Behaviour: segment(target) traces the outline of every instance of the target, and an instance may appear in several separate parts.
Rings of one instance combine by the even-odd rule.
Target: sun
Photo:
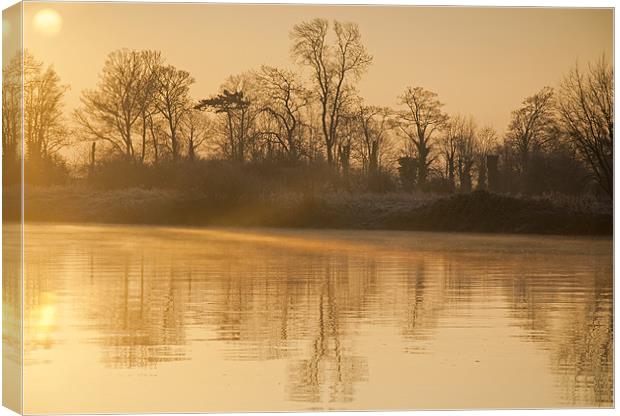
[[[53,36],[57,35],[60,31],[62,27],[62,18],[59,13],[54,10],[50,9],[42,9],[35,14],[34,19],[34,26],[36,31],[40,34],[46,36]]]

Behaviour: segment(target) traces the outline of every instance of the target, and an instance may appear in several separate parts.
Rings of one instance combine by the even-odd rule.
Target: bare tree
[[[192,108],[183,118],[179,130],[187,146],[187,156],[190,161],[196,160],[198,156],[198,151],[202,145],[206,142],[213,130],[213,125],[206,115],[198,110]]]
[[[169,148],[174,162],[178,161],[180,154],[180,142],[178,132],[183,119],[192,108],[190,103],[189,90],[194,81],[188,72],[178,69],[171,65],[167,65],[158,68],[156,72],[155,91],[155,96],[154,105],[160,115],[164,118],[167,128],[167,133],[169,140]]]
[[[145,104],[142,109],[141,118],[141,139],[140,162],[144,164],[147,153],[149,132],[151,137],[153,149],[153,161],[156,165],[159,160],[159,149],[158,142],[155,138],[154,134],[156,127],[162,133],[162,127],[157,125],[159,120],[155,117],[158,112],[156,104],[156,93],[158,86],[158,72],[163,64],[163,61],[159,53],[151,52],[143,54],[142,58],[146,67],[151,69],[152,81],[144,86],[149,90],[144,92]]]
[[[456,134],[457,144],[457,162],[460,186],[459,188],[461,192],[470,192],[472,189],[472,170],[474,166],[475,159],[477,152],[477,145],[476,126],[473,117],[470,116],[466,118],[462,118],[462,122],[458,126]]]
[[[256,118],[260,112],[257,106],[255,97],[256,89],[254,84],[255,78],[252,74],[244,73],[228,78],[221,88],[221,93],[211,98],[201,100],[195,108],[201,110],[212,108],[216,114],[222,115],[220,130],[223,137],[222,150],[231,159],[242,163],[253,152],[254,142],[260,134],[256,129]]]
[[[290,161],[297,161],[301,155],[302,127],[302,111],[309,103],[309,95],[298,80],[293,72],[268,66],[262,66],[260,71],[256,74],[260,93],[260,110],[268,115],[270,120],[274,120],[275,128],[262,129],[262,133],[273,136],[279,145],[284,149]]]
[[[528,166],[531,153],[542,148],[549,137],[549,129],[554,125],[554,94],[553,89],[549,87],[545,87],[533,96],[528,97],[522,102],[522,106],[518,109],[512,112],[512,117],[506,137],[506,141],[514,148],[519,158],[520,169],[522,177],[522,187],[528,174]]]
[[[60,78],[51,66],[44,70],[42,63],[34,58],[29,52],[25,50],[23,63],[24,73],[23,99],[24,111],[24,139],[26,147],[26,157],[32,162],[46,160],[66,144],[67,131],[63,113],[62,99],[68,87],[60,84]]]
[[[22,123],[22,76],[23,70],[21,51],[6,65],[3,67],[2,88],[2,156],[5,179],[9,179],[7,173],[9,166],[13,167],[13,164],[17,163],[20,150]]]
[[[359,141],[361,135],[355,112],[351,109],[347,107],[346,109],[341,111],[340,121],[338,125],[337,134],[339,138],[335,148],[336,149],[337,163],[339,166],[346,179],[348,177],[351,165],[351,157],[354,144]]]
[[[595,65],[589,65],[587,70],[584,74],[577,65],[564,79],[561,85],[558,106],[562,127],[568,137],[588,165],[595,178],[604,191],[611,197],[613,196],[613,145],[614,123],[614,77],[613,70],[603,56]]]
[[[399,97],[400,103],[407,108],[398,114],[400,131],[406,136],[415,151],[417,160],[417,179],[418,183],[421,187],[425,186],[430,164],[433,162],[434,158],[432,154],[434,143],[434,135],[440,131],[444,126],[448,118],[442,111],[443,104],[437,98],[437,94],[420,87],[408,87],[403,94]]]
[[[471,173],[474,166],[475,158],[478,148],[478,137],[474,120],[471,116],[467,117],[456,115],[448,120],[445,125],[439,145],[445,164],[445,174],[449,182],[452,192],[455,188],[455,180],[458,173],[460,184],[460,189],[465,192],[470,191],[472,182]]]
[[[319,110],[318,109],[319,104],[315,101],[310,101],[307,106],[302,109],[302,145],[303,149],[302,154],[310,161],[322,161],[325,157],[325,142],[322,133]]]
[[[393,126],[392,114],[392,110],[385,107],[359,105],[357,107],[356,117],[361,130],[360,151],[359,151],[362,162],[362,166],[369,178],[375,177],[381,169],[382,158],[388,138],[388,133]]]
[[[478,131],[477,136],[477,143],[476,162],[478,175],[477,182],[477,188],[481,190],[487,190],[489,187],[489,168],[488,164],[489,157],[491,157],[497,149],[498,143],[498,136],[496,131],[493,127],[485,126]]]
[[[228,155],[232,160],[243,161],[245,157],[245,138],[236,131],[241,130],[235,128],[235,120],[244,121],[244,113],[250,104],[250,102],[244,98],[244,94],[242,91],[232,92],[225,90],[221,93],[211,98],[201,100],[195,108],[201,110],[212,108],[216,114],[221,114],[225,116],[225,122],[223,129],[226,140],[223,146],[224,153]]]
[[[445,171],[444,173],[449,183],[450,188],[450,192],[454,192],[455,188],[456,166],[456,159],[458,148],[458,136],[462,119],[460,115],[450,118],[445,124],[440,140],[439,145],[445,165]]]
[[[129,160],[134,160],[135,154],[133,135],[137,122],[143,117],[146,107],[151,103],[153,86],[157,70],[148,63],[155,61],[151,56],[160,54],[152,51],[138,51],[123,49],[110,53],[106,58],[97,89],[84,91],[81,98],[82,107],[74,112],[75,118],[81,127],[87,139],[104,141],[112,146],[113,150],[119,153]]]
[[[320,103],[321,126],[326,147],[328,164],[334,165],[335,159],[334,150],[338,143],[338,126],[343,109],[354,83],[358,80],[372,62],[372,57],[366,50],[362,42],[358,26],[352,23],[342,23],[335,20],[333,24],[335,39],[332,44],[328,40],[329,22],[324,19],[316,19],[295,25],[291,33],[293,43],[292,54],[298,62],[310,67],[312,72],[317,95]]]

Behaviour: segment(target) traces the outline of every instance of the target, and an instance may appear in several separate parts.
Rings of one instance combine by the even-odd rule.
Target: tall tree
[[[52,155],[66,144],[67,131],[64,119],[62,99],[68,87],[60,84],[60,78],[52,67],[43,70],[42,63],[38,62],[30,54],[24,53],[24,136],[27,152],[27,157],[32,161],[48,160]]]
[[[389,131],[393,125],[391,116],[392,112],[389,108],[359,104],[355,115],[361,131],[360,156],[361,156],[363,169],[371,180],[378,174],[381,167],[382,156],[385,149]]]
[[[174,162],[178,161],[181,150],[181,143],[178,132],[182,121],[192,108],[190,103],[189,90],[194,81],[188,72],[178,69],[171,65],[167,65],[157,68],[155,80],[155,96],[154,105],[158,112],[163,118],[167,127],[167,133],[169,140],[169,148]]]
[[[180,134],[184,139],[187,149],[187,158],[191,161],[198,159],[198,151],[202,145],[206,142],[213,130],[213,126],[210,120],[206,116],[205,114],[195,109],[191,109],[183,118],[179,130]]]
[[[232,91],[225,87],[221,93],[213,97],[201,100],[195,107],[198,110],[213,109],[215,113],[223,115],[223,130],[225,139],[223,147],[224,153],[233,160],[240,162],[244,161],[246,157],[248,144],[250,135],[248,131],[253,118],[250,107],[253,102],[247,97],[242,85],[238,88]]]
[[[159,121],[157,116],[158,110],[155,104],[157,99],[156,95],[157,87],[157,80],[158,72],[163,64],[162,58],[159,53],[145,53],[142,58],[146,67],[152,69],[153,81],[145,86],[150,91],[145,91],[144,97],[146,102],[142,109],[142,113],[140,117],[141,141],[140,158],[140,162],[144,164],[146,156],[149,138],[149,132],[151,137],[153,150],[153,161],[156,165],[159,160],[159,144],[154,135],[155,130],[164,130],[158,124]]]
[[[456,150],[458,171],[461,192],[470,192],[472,189],[472,171],[474,164],[477,151],[477,135],[475,122],[472,116],[463,119],[461,123],[459,123],[456,136],[457,140]]]
[[[129,160],[133,161],[135,156],[133,134],[139,120],[143,117],[145,110],[152,102],[153,87],[156,81],[157,67],[151,63],[158,61],[152,55],[159,56],[158,52],[121,49],[108,54],[101,73],[97,89],[84,91],[81,98],[82,107],[75,111],[75,118],[88,139],[103,141],[111,145],[114,150]]]
[[[490,180],[489,175],[495,174],[495,166],[489,166],[497,157],[494,158],[494,153],[497,149],[498,143],[498,138],[496,130],[493,127],[485,126],[478,131],[477,136],[477,143],[476,162],[478,175],[477,184],[477,188],[481,190],[486,190],[490,188],[490,182],[494,183],[495,177]]]
[[[15,165],[19,160],[22,126],[22,82],[23,64],[21,53],[15,55],[9,63],[3,67],[2,86],[2,156],[4,177],[5,183],[9,176],[9,172],[13,172]]]
[[[554,92],[552,88],[545,87],[533,96],[528,97],[522,102],[522,106],[512,112],[512,116],[506,136],[506,141],[513,147],[516,152],[518,157],[521,176],[521,184],[522,190],[526,190],[526,186],[528,175],[529,163],[532,152],[539,150],[543,147],[550,136],[549,133],[554,125]]]
[[[268,66],[263,66],[257,74],[258,86],[260,90],[260,110],[268,115],[275,123],[275,128],[263,132],[273,136],[286,153],[290,161],[297,161],[301,155],[302,127],[302,110],[309,104],[309,95],[293,72]]]
[[[439,145],[445,166],[445,175],[449,183],[450,192],[454,192],[456,186],[455,182],[456,174],[456,159],[458,148],[458,136],[462,119],[461,115],[459,115],[450,118],[445,124],[440,140]]]
[[[609,196],[613,197],[613,145],[614,123],[614,78],[613,69],[605,59],[601,58],[597,63],[589,66],[584,74],[577,65],[563,80],[559,92],[558,106],[562,128],[588,165],[597,182]]]
[[[293,42],[292,54],[298,62],[310,67],[320,106],[322,132],[326,147],[328,164],[335,165],[335,149],[338,143],[338,127],[341,116],[354,84],[361,76],[372,62],[372,57],[367,51],[362,42],[360,31],[356,24],[334,21],[333,30],[335,39],[331,43],[328,39],[329,23],[326,19],[316,19],[295,25],[291,33],[291,38]]]
[[[360,138],[360,132],[359,125],[357,121],[356,114],[353,109],[347,106],[346,110],[342,111],[342,112],[338,126],[337,134],[339,138],[336,145],[336,163],[340,168],[342,173],[347,181],[350,170],[352,151],[354,143],[358,142]]]
[[[398,114],[399,118],[399,127],[402,132],[410,142],[416,154],[417,164],[417,180],[420,187],[424,188],[427,178],[430,164],[433,162],[434,158],[432,154],[435,136],[444,126],[448,118],[442,111],[443,104],[437,99],[437,94],[421,87],[408,87],[405,91],[399,98],[400,104],[405,106],[405,109]]]

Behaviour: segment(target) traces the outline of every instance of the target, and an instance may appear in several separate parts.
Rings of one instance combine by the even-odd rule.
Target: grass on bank
[[[164,189],[148,189],[140,188],[99,190],[85,187],[68,186],[43,188],[28,187],[24,198],[26,221],[184,225],[189,226],[254,226],[277,227],[446,231],[585,235],[611,235],[613,220],[611,206],[591,200],[561,197],[547,198],[526,198],[480,192],[447,196],[401,193],[369,194],[329,193],[319,195],[310,193],[274,193],[255,195],[212,194]],[[15,189],[5,191],[4,202],[5,219],[17,219],[18,208]]]

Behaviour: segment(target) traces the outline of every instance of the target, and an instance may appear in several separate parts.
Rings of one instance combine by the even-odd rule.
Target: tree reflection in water
[[[75,336],[100,348],[99,360],[109,369],[144,369],[155,375],[163,363],[191,362],[200,351],[211,348],[227,362],[283,362],[285,401],[309,403],[318,406],[358,401],[357,387],[373,382],[372,365],[378,365],[371,345],[378,342],[374,330],[395,331],[393,340],[404,353],[431,357],[436,351],[437,336],[451,329],[487,328],[508,324],[522,342],[529,343],[548,357],[548,371],[555,376],[565,405],[610,405],[613,394],[613,348],[611,251],[605,242],[596,243],[597,249],[584,250],[595,242],[560,243],[554,240],[464,236],[452,243],[441,235],[396,233],[371,233],[366,240],[346,233],[333,235],[286,233],[222,233],[159,229],[85,228],[78,235],[73,228],[37,226],[27,249],[26,315],[26,354],[30,357],[46,357],[35,352],[53,348]],[[458,355],[460,339],[453,339],[454,351]],[[404,380],[425,374],[401,374]],[[511,351],[490,351],[500,356]]]

